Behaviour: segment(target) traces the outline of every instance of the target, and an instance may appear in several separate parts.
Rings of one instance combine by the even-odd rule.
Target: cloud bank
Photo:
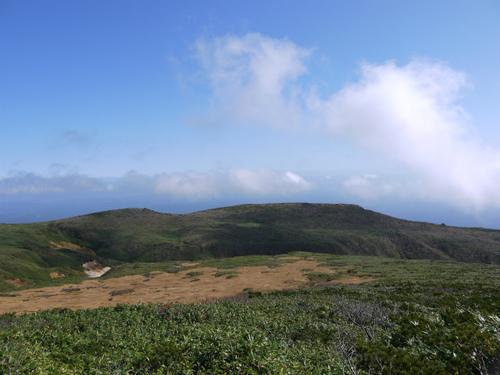
[[[284,173],[270,168],[251,169],[231,167],[224,172],[207,172],[203,173],[193,171],[182,173],[161,173],[153,176],[141,174],[132,170],[122,177],[106,181],[105,179],[93,178],[78,174],[71,174],[53,177],[46,177],[30,173],[19,173],[15,176],[0,180],[0,195],[40,194],[61,193],[106,191],[163,195],[175,198],[194,200],[209,198],[216,198],[226,194],[267,196],[272,195],[284,196],[312,189],[314,185],[293,172],[288,171]]]
[[[289,41],[274,39],[257,34],[248,34],[242,37],[229,36],[208,41],[200,40],[197,44],[198,55],[213,88],[216,110],[231,114],[231,122],[264,124],[276,128],[302,128],[317,131],[318,127],[332,139],[346,138],[355,141],[360,147],[385,156],[399,169],[403,168],[413,176],[412,180],[383,182],[381,178],[376,181],[362,177],[351,178],[343,184],[353,194],[375,198],[385,194],[413,195],[421,198],[444,201],[457,206],[480,209],[488,205],[500,206],[500,152],[486,145],[476,138],[468,114],[459,104],[461,90],[468,86],[466,75],[439,61],[417,58],[402,66],[393,61],[380,64],[361,63],[359,71],[359,80],[324,98],[316,94],[314,87],[299,86],[300,77],[306,73],[306,60],[312,52]]]
[[[173,195],[177,197],[196,198],[218,197],[222,194],[267,195],[286,195],[309,190],[315,186],[298,175],[289,171],[282,173],[269,168],[261,168],[256,170],[241,168],[228,168],[225,173],[215,172],[203,173],[195,172],[166,174],[162,174],[157,177],[155,182],[154,189],[157,193]]]

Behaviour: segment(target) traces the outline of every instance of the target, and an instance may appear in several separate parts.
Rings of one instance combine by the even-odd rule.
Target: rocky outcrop
[[[97,278],[102,276],[111,270],[111,268],[109,267],[102,267],[95,259],[94,261],[85,263],[83,265],[85,274],[89,277],[92,278]]]

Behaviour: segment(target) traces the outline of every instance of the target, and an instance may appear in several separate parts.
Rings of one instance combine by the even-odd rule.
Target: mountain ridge
[[[72,276],[82,275],[82,263],[96,259],[104,265],[137,262],[183,261],[210,258],[224,258],[246,255],[276,255],[295,251],[318,252],[342,255],[365,255],[412,259],[423,259],[500,264],[500,230],[456,227],[400,219],[348,204],[286,203],[252,204],[224,207],[185,214],[160,213],[148,209],[132,208],[106,211],[46,222],[27,224],[0,224],[0,280],[24,279],[33,285],[39,280],[49,280],[50,271]]]

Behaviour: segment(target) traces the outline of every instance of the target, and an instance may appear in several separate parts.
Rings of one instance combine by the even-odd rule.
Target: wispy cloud
[[[213,116],[224,118],[229,118],[235,123],[256,123],[271,124],[277,127],[290,127],[300,123],[302,112],[300,108],[299,91],[294,84],[298,77],[307,72],[304,61],[310,54],[310,50],[298,47],[290,41],[273,39],[257,33],[250,33],[242,37],[230,36],[208,40],[200,38],[196,43],[196,49],[201,62],[207,74],[215,94],[214,111]]]
[[[366,174],[362,176],[352,176],[347,180],[343,182],[343,187],[351,194],[359,196],[365,199],[375,199],[391,195],[394,195],[396,191],[398,191],[399,186],[391,183],[385,182],[379,180],[377,175],[371,174]]]
[[[9,177],[0,180],[0,195],[36,194],[70,192],[89,191],[99,187],[100,183],[97,179],[74,173],[61,176],[47,177],[32,173],[22,172],[17,172]]]
[[[68,142],[73,145],[76,145],[84,147],[89,146],[93,141],[93,136],[89,134],[79,131],[72,129],[68,129],[61,132],[61,137],[63,141]]]
[[[413,180],[397,184],[365,179],[347,181],[344,187],[350,188],[352,193],[376,197],[382,194],[404,194],[397,186],[413,186],[413,193],[421,197],[447,202],[458,206],[480,208],[489,205],[500,206],[500,151],[486,145],[474,135],[474,128],[466,111],[458,104],[462,90],[468,86],[466,74],[457,71],[439,61],[417,58],[402,66],[391,60],[383,64],[361,63],[358,80],[325,98],[316,94],[313,87],[300,86],[300,77],[307,72],[306,61],[312,51],[302,48],[287,40],[279,40],[256,34],[248,34],[241,37],[232,36],[198,41],[197,46],[201,62],[210,80],[214,94],[214,110],[230,114],[229,118],[241,123],[260,123],[276,128],[308,128],[317,132],[319,126],[332,138],[348,137],[361,147],[383,155],[397,166],[413,174]]]

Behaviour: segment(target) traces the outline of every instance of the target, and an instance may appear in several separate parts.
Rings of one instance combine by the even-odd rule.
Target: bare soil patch
[[[13,285],[17,287],[27,286],[30,285],[28,282],[23,281],[20,279],[5,279],[4,281]]]
[[[61,248],[68,249],[73,250],[73,251],[91,255],[96,256],[95,252],[93,250],[68,242],[63,241],[57,242],[52,241],[49,243],[55,247],[53,248],[59,249],[63,249]]]
[[[198,265],[200,263],[196,262],[185,262],[187,263],[182,263],[181,267],[182,266],[185,267],[189,267]]]
[[[175,274],[159,272],[151,273],[147,275],[138,275],[107,279],[90,279],[78,284],[67,284],[62,286],[16,291],[16,296],[0,297],[0,313],[13,312],[28,312],[59,307],[75,309],[96,308],[103,306],[111,306],[121,303],[137,304],[145,303],[193,302],[201,299],[226,297],[250,290],[259,291],[267,291],[289,289],[295,289],[306,284],[308,280],[303,270],[308,269],[334,274],[335,272],[324,266],[320,267],[318,262],[310,260],[296,260],[298,261],[271,268],[265,266],[243,267],[234,269],[232,273],[220,274],[229,271],[208,267],[195,268],[196,274],[192,269],[181,271]],[[374,280],[355,276],[329,281],[344,283],[360,283]]]
[[[67,275],[60,271],[54,271],[56,272],[51,272],[50,275],[51,278],[57,278],[64,277]]]

